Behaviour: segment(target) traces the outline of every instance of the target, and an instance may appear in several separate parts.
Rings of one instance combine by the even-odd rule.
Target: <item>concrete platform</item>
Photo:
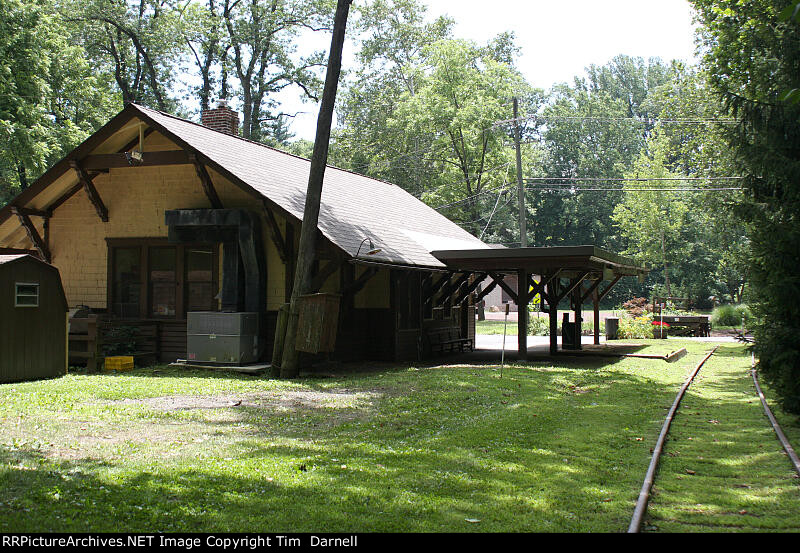
[[[245,374],[260,375],[271,370],[271,364],[253,364],[238,366],[214,364],[209,364],[193,362],[186,360],[179,359],[175,362],[168,365],[187,368],[192,368],[211,369],[215,370],[236,372]]]

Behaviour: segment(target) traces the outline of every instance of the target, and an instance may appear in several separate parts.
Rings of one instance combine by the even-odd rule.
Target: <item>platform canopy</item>
[[[564,344],[571,343],[575,349],[580,349],[580,325],[574,324],[579,319],[582,305],[589,299],[593,301],[595,343],[599,343],[599,302],[622,277],[635,276],[641,279],[649,272],[648,268],[639,265],[633,260],[591,245],[575,246],[449,250],[433,251],[432,255],[441,261],[452,271],[465,273],[484,274],[492,278],[492,283],[478,295],[480,299],[496,286],[502,287],[518,306],[518,340],[519,354],[522,359],[527,358],[528,303],[539,293],[547,304],[550,322],[550,353],[556,353],[558,330],[557,312],[559,303],[568,298],[574,314],[573,325],[569,327],[574,334],[565,337]],[[504,275],[517,274],[519,285],[516,291],[504,281]]]

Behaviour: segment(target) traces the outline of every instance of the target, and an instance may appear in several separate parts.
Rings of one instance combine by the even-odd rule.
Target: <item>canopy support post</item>
[[[528,305],[530,296],[528,292],[529,282],[529,273],[524,269],[520,269],[518,273],[518,288],[517,292],[518,318],[518,354],[521,361],[527,360],[528,356],[527,338],[528,330]]]
[[[557,278],[550,281],[547,285],[547,297],[550,329],[549,333],[550,341],[550,355],[556,355],[558,348],[557,344],[558,328],[558,323],[557,318],[558,314],[559,292],[559,279]]]
[[[593,323],[594,329],[594,344],[599,346],[600,342],[600,322],[599,299],[599,295],[596,287],[592,293],[593,305],[593,311],[594,319]]]

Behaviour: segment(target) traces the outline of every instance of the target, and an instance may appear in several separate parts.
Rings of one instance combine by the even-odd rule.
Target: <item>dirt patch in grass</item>
[[[111,404],[134,405],[141,405],[160,411],[175,411],[199,409],[215,409],[245,407],[266,409],[270,408],[285,411],[356,409],[368,407],[380,394],[372,392],[356,392],[348,390],[333,390],[329,391],[286,391],[278,393],[246,393],[242,394],[230,393],[214,395],[177,395],[138,399],[129,399],[107,402]]]
[[[399,395],[402,390],[381,387],[367,390],[337,389],[269,391],[237,393],[233,391],[200,395],[184,394],[90,402],[91,406],[125,408],[110,415],[74,418],[66,415],[55,418],[28,417],[4,428],[4,438],[0,442],[14,449],[34,449],[47,458],[73,461],[88,458],[109,460],[157,455],[167,458],[199,456],[211,449],[233,447],[240,441],[269,435],[310,438],[333,427],[369,419],[375,412],[377,400],[388,395]]]

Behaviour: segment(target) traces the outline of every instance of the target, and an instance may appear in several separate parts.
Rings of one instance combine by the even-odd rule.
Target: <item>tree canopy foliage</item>
[[[740,123],[725,130],[724,137],[735,155],[734,160],[748,178],[746,200],[740,203],[738,214],[746,222],[750,245],[749,265],[752,284],[750,292],[753,311],[759,321],[755,335],[760,370],[779,392],[785,409],[800,413],[800,349],[797,338],[800,327],[797,315],[800,305],[800,290],[797,285],[797,261],[800,257],[800,131],[800,105],[792,101],[790,91],[800,89],[800,24],[795,18],[797,2],[786,0],[693,0],[702,23],[703,63],[710,76],[711,85],[724,103],[727,112]]]

